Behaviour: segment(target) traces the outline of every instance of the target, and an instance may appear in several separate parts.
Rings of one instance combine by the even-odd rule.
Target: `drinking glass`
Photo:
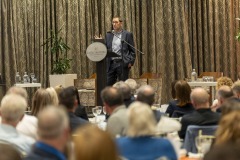
[[[97,109],[97,115],[100,115],[102,111],[102,106],[98,106],[94,107]]]
[[[207,152],[208,152],[211,146],[212,142],[214,138],[214,136],[202,135],[198,136],[195,138],[195,143],[198,150],[198,153],[202,156]]]
[[[106,108],[107,107],[103,106],[103,112],[105,116],[107,112],[106,113]]]
[[[31,81],[33,83],[34,83],[35,75],[34,73],[30,73]]]
[[[96,107],[94,107],[93,109],[92,107],[92,112],[95,117],[95,122],[96,124],[96,120],[97,118],[98,112]]]

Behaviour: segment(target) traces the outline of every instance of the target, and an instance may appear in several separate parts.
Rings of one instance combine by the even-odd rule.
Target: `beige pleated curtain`
[[[124,28],[134,34],[135,45],[137,49],[141,50],[144,54],[137,53],[136,61],[134,67],[132,68],[130,77],[137,78],[144,72],[161,73],[163,77],[162,103],[166,103],[171,99],[170,88],[171,81],[178,79],[189,77],[193,66],[199,73],[205,71],[222,71],[225,75],[230,77],[235,80],[238,72],[240,71],[240,57],[238,53],[238,49],[239,45],[234,38],[239,26],[239,22],[234,19],[239,16],[239,0],[0,0],[0,19],[1,23],[0,28],[0,71],[8,87],[14,84],[15,74],[18,70],[22,76],[25,71],[29,73],[35,73],[39,81],[46,87],[49,85],[48,76],[51,71],[51,60],[55,58],[51,53],[41,46],[46,38],[50,36],[50,30],[57,30],[61,27],[63,27],[61,34],[71,49],[69,52],[69,57],[73,58],[72,64],[72,68],[68,73],[77,73],[79,78],[86,78],[95,73],[95,64],[87,59],[85,52],[88,45],[92,43],[93,36],[101,34],[104,36],[106,32],[111,30],[111,20],[114,15],[121,15],[124,19]]]

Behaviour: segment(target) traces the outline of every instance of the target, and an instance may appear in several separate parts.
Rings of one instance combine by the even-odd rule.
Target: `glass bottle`
[[[23,79],[23,83],[28,83],[29,81],[29,75],[28,77],[27,72],[24,72]]]
[[[16,84],[21,83],[21,75],[20,77],[19,72],[16,72],[15,78],[15,82]]]
[[[191,74],[191,79],[192,83],[193,81],[197,81],[197,74],[194,68]]]

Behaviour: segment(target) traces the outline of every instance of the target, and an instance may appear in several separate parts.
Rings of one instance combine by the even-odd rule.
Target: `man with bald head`
[[[214,105],[211,107],[213,111],[221,112],[221,105],[229,98],[230,98],[234,96],[232,88],[228,86],[224,85],[225,86],[221,86],[218,90],[216,94],[216,98],[217,98],[214,103],[217,105]]]
[[[128,84],[122,81],[118,81],[120,82],[117,82],[112,86],[118,89],[121,93],[123,96],[125,106],[128,108],[128,107],[135,99],[133,95],[131,93],[131,89]]]
[[[38,114],[38,127],[37,131],[39,139],[33,147],[31,153],[24,159],[27,160],[67,160],[67,159],[64,153],[66,148],[67,143],[69,139],[70,131],[69,123],[69,119],[67,114],[63,107],[59,106],[49,106],[45,108]]]
[[[143,85],[145,86],[142,86],[138,89],[137,94],[137,100],[142,102],[146,103],[151,106],[153,105],[155,98],[154,100],[155,96],[155,92],[154,90],[151,86],[147,85]]]
[[[191,125],[198,125],[202,126],[207,125],[217,125],[220,118],[220,114],[215,112],[211,111],[209,104],[209,95],[205,89],[199,87],[192,90],[191,95],[190,94],[191,101],[195,109],[193,112],[183,116],[181,121],[182,125],[182,127],[179,133],[179,137],[183,139],[185,138],[186,131],[188,126]]]
[[[105,107],[106,107],[106,112],[111,116],[108,118],[107,125],[107,131],[115,137],[118,136],[122,136],[126,134],[127,124],[128,124],[126,110],[126,106],[124,105],[123,96],[121,92],[116,88],[112,87],[106,87],[106,88],[102,90],[101,95],[102,100]]]

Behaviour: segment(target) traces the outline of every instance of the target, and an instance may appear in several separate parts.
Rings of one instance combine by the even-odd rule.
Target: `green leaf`
[[[46,39],[42,45],[40,46],[47,46],[44,48],[48,49],[45,51],[46,54],[50,52],[47,52],[49,49],[51,54],[55,54],[55,60],[51,63],[53,64],[52,73],[62,74],[66,73],[67,70],[70,69],[71,65],[70,64],[72,60],[67,58],[67,51],[71,49],[70,48],[64,41],[64,38],[59,35],[61,31],[63,26],[59,29],[59,30],[55,32],[56,31],[50,30],[50,37]]]

